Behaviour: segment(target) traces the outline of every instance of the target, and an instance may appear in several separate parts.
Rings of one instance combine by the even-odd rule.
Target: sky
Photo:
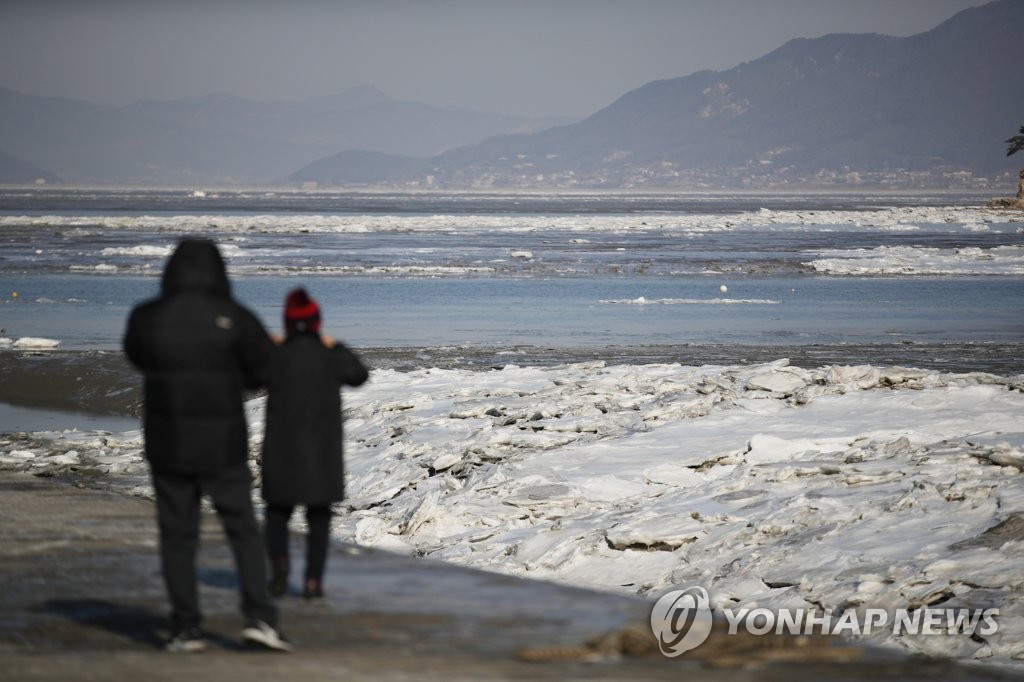
[[[880,33],[902,37],[929,30],[959,11],[989,0],[290,0],[3,0],[0,4],[0,85],[26,94],[70,97],[100,104],[123,105],[142,99],[168,100],[212,94],[227,94],[265,101],[295,101],[371,84],[393,98],[435,105],[528,116],[589,116],[631,90],[654,80],[685,76],[702,69],[725,70],[768,53],[792,39],[838,33]]]

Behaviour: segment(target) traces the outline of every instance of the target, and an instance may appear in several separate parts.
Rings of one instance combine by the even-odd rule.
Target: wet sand
[[[787,680],[1018,680],[995,669],[855,649],[832,641],[810,647],[791,647],[794,638],[761,637],[738,655],[734,637],[715,633],[698,649],[675,660],[647,651],[645,655],[601,655],[589,663],[574,653],[583,641],[630,626],[645,627],[648,605],[637,599],[514,578],[336,544],[328,561],[327,600],[311,605],[293,594],[281,600],[282,628],[297,645],[295,654],[277,654],[247,650],[237,642],[241,626],[234,573],[229,552],[214,516],[205,517],[199,563],[202,601],[210,650],[199,655],[171,655],[159,646],[167,633],[166,606],[158,565],[152,503],[24,474],[0,471],[0,570],[5,586],[0,595],[0,680],[217,680],[225,682],[262,679],[359,680]],[[522,660],[523,649],[567,653],[532,662]],[[301,537],[292,551],[301,551]]]

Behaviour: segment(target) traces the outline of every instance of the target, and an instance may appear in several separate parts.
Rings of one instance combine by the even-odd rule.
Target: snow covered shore
[[[601,362],[477,371],[454,369],[376,370],[367,386],[345,393],[348,494],[333,528],[340,539],[486,569],[599,589],[654,596],[672,587],[703,586],[717,608],[913,609],[928,606],[999,609],[997,634],[900,635],[877,631],[870,642],[939,655],[1011,664],[1024,657],[1024,378],[873,366],[829,366],[801,370],[781,360],[753,366],[607,365]],[[52,432],[0,437],[0,466],[54,475],[75,470],[139,495],[148,493],[139,434]],[[261,440],[262,399],[249,403],[254,450]]]

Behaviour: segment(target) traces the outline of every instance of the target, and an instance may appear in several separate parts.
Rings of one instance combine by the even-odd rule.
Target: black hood
[[[224,296],[230,296],[230,287],[223,258],[213,241],[202,239],[187,239],[181,241],[167,263],[162,280],[162,292],[164,296],[187,292],[201,292]]]

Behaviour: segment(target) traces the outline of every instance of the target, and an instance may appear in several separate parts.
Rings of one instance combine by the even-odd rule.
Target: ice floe
[[[602,304],[650,305],[773,305],[780,302],[770,299],[745,299],[723,298],[719,297],[706,299],[680,298],[661,298],[651,299],[641,296],[633,299],[608,299],[598,300]]]
[[[823,274],[872,276],[881,275],[1024,275],[1024,247],[1004,245],[987,249],[968,247],[946,249],[909,246],[882,246],[871,249],[834,250],[820,253],[821,257],[805,263],[816,271]]]
[[[440,213],[418,214],[386,213],[301,213],[231,214],[227,213],[150,215],[0,215],[0,227],[44,226],[74,229],[154,230],[177,233],[345,233],[397,231],[470,232],[500,229],[504,231],[566,230],[588,232],[678,231],[684,233],[722,232],[751,227],[779,231],[815,229],[821,226],[844,226],[865,231],[919,231],[924,226],[939,226],[951,230],[1016,232],[1018,217],[1005,212],[962,206],[917,206],[913,207],[888,207],[857,210],[771,210],[709,213],[687,212],[650,215],[626,213],[537,214],[495,213]]]
[[[35,337],[22,337],[15,340],[4,338],[0,338],[0,348],[7,348],[17,350],[41,351],[50,350],[56,350],[60,345],[60,341],[55,339]]]
[[[0,229],[19,236],[27,252],[5,269],[64,268],[77,274],[126,275],[152,274],[182,236],[199,235],[217,239],[234,275],[282,274],[450,277],[454,276],[531,273],[549,276],[635,269],[657,275],[793,271],[837,275],[1014,276],[1024,272],[1024,248],[1019,245],[1020,224],[1014,214],[964,206],[943,207],[901,207],[806,211],[778,210],[696,213],[438,213],[176,213],[145,215],[64,214],[0,216]],[[383,238],[392,250],[399,234],[412,241],[436,235],[458,236],[464,248],[398,252],[392,261],[374,249],[353,251],[324,244],[358,235],[363,239]],[[804,244],[797,233],[809,236],[809,244],[764,259],[755,243],[750,253],[718,251],[717,242],[755,234],[754,242],[785,232],[785,243]],[[831,248],[849,242],[824,238],[828,235],[874,235],[869,241],[902,242],[869,248]],[[655,255],[637,246],[648,238],[663,240],[667,247]],[[36,239],[43,228],[56,238],[41,248]],[[490,237],[503,234],[497,259]],[[968,244],[957,248],[934,247],[930,244]],[[618,246],[622,237],[630,241],[630,247]],[[295,239],[302,235],[317,235],[311,239]],[[694,245],[692,252],[679,246]]]

